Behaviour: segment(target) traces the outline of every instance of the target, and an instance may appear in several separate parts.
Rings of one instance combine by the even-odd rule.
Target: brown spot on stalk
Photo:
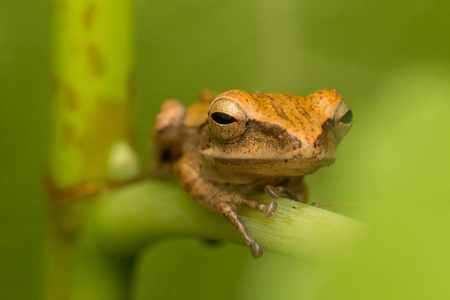
[[[92,27],[94,20],[97,14],[97,8],[93,3],[89,3],[83,15],[83,22],[86,28],[88,28]]]
[[[53,0],[52,2],[51,0],[49,7],[50,11],[53,11],[57,9],[62,10],[62,11],[67,9],[68,8],[68,4],[67,1],[63,0]]]
[[[95,45],[91,44],[88,48],[88,54],[87,52],[90,68],[91,66],[91,70],[94,75],[99,77],[103,75],[105,71],[105,64],[102,56],[99,50]]]
[[[103,181],[96,181],[88,182],[90,181],[83,182],[74,186],[62,188],[57,185],[50,175],[46,174],[43,179],[45,189],[50,199],[55,202],[61,204],[65,203],[69,203],[76,200],[80,201],[82,197],[99,194],[103,191],[109,187],[107,183]],[[89,198],[82,198],[85,200],[89,200]]]
[[[64,97],[65,103],[68,107],[69,109],[73,111],[77,109],[78,108],[79,100],[78,96],[75,91],[74,89],[69,86],[66,86],[64,89]]]

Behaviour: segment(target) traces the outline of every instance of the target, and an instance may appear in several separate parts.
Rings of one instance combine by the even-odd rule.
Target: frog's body
[[[254,257],[262,256],[262,248],[252,239],[237,212],[236,207],[245,206],[262,211],[268,218],[276,212],[276,201],[264,204],[246,197],[247,192],[264,191],[273,198],[286,197],[303,202],[307,202],[307,190],[302,177],[334,162],[337,145],[351,127],[351,112],[348,106],[335,91],[321,90],[306,97],[275,93],[256,93],[252,94],[239,90],[232,90],[218,95],[211,92],[203,92],[195,103],[187,111],[177,100],[168,100],[163,104],[155,122],[155,137],[157,157],[157,169],[164,173],[175,171],[175,175],[181,184],[198,204],[210,210],[220,212],[233,223],[251,249]]]

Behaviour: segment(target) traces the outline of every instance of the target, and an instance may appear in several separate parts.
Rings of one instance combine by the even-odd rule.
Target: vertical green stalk
[[[51,2],[53,63],[52,70],[54,115],[50,167],[50,176],[57,189],[70,188],[86,182],[99,182],[120,180],[124,177],[136,175],[138,169],[132,151],[131,106],[133,99],[135,76],[135,68],[133,43],[132,0],[55,0]],[[120,158],[127,155],[134,164],[125,164],[130,168],[123,171],[118,164],[124,164]]]
[[[133,178],[139,174],[139,163],[134,150],[133,138],[132,105],[134,96],[135,74],[133,12],[133,1],[123,0],[50,0],[51,25],[53,122],[49,164],[47,178],[48,188],[53,200],[50,204],[50,217],[47,238],[47,256],[46,299],[123,299],[128,291],[128,281],[131,263],[127,261],[120,261],[106,254],[97,242],[90,238],[84,221],[94,207],[92,199],[79,197],[100,191],[112,184]]]

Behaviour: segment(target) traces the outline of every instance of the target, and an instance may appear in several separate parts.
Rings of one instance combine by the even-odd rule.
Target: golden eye
[[[352,123],[353,115],[351,110],[349,110],[339,119],[339,123],[340,122],[347,125]]]
[[[212,133],[215,137],[224,142],[232,142],[236,140],[241,137],[245,130],[247,117],[245,113],[241,107],[237,103],[230,99],[226,98],[220,98],[212,103],[209,113],[209,126]]]
[[[351,110],[347,103],[345,101],[341,100],[336,110],[334,118],[335,122],[335,126],[336,136],[338,142],[348,133],[352,125],[353,115]]]
[[[225,113],[220,112],[216,112],[212,114],[211,113],[211,117],[216,123],[224,125],[233,123],[238,121],[233,117],[232,116]]]

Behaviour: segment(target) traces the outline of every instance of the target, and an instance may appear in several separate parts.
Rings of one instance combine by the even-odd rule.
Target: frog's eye
[[[232,142],[241,137],[245,130],[247,117],[245,113],[241,107],[237,103],[230,99],[224,98],[220,98],[214,102],[211,106],[209,113],[209,126],[211,131],[215,137],[224,142]]]
[[[348,110],[339,120],[340,123],[346,124],[350,124],[352,123],[353,115],[351,110]]]
[[[216,112],[212,114],[211,115],[211,119],[212,117],[213,121],[219,124],[226,125],[226,124],[230,124],[237,121],[234,117],[225,113],[220,112]]]
[[[338,142],[348,133],[352,125],[353,115],[351,110],[347,103],[345,101],[341,100],[336,110],[334,118],[335,122],[335,129],[336,135]]]

